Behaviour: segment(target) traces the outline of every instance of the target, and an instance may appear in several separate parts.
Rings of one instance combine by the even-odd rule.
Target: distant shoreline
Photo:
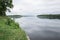
[[[21,15],[7,15],[8,17],[15,18],[21,18],[23,16]]]
[[[46,15],[37,15],[38,18],[43,18],[54,19],[60,19],[60,14],[48,14]]]

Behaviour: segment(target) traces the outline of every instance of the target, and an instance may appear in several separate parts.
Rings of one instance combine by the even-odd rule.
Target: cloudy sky
[[[12,12],[10,12],[14,14],[27,15],[25,14],[30,15],[43,14],[47,14],[51,13],[52,15],[52,13],[57,14],[55,13],[60,13],[60,0],[13,0],[14,7]]]

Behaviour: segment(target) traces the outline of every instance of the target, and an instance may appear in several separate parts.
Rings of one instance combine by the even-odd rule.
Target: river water
[[[25,30],[25,31],[30,38],[32,40],[60,40],[60,20],[58,19],[42,19],[35,17],[21,17],[23,18],[18,18],[14,20],[19,23],[21,28],[24,30]]]

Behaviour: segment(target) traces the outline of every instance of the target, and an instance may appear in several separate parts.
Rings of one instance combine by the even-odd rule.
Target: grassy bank
[[[60,14],[51,14],[47,15],[39,15],[36,17],[41,18],[53,19],[60,19]]]
[[[19,27],[18,23],[15,23],[14,21],[7,17],[0,17],[0,40],[27,40],[25,32]]]

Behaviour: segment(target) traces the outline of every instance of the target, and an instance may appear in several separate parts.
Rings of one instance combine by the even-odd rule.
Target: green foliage
[[[0,16],[6,16],[6,13],[5,12],[10,9],[7,8],[12,8],[13,7],[12,0],[0,0]]]

